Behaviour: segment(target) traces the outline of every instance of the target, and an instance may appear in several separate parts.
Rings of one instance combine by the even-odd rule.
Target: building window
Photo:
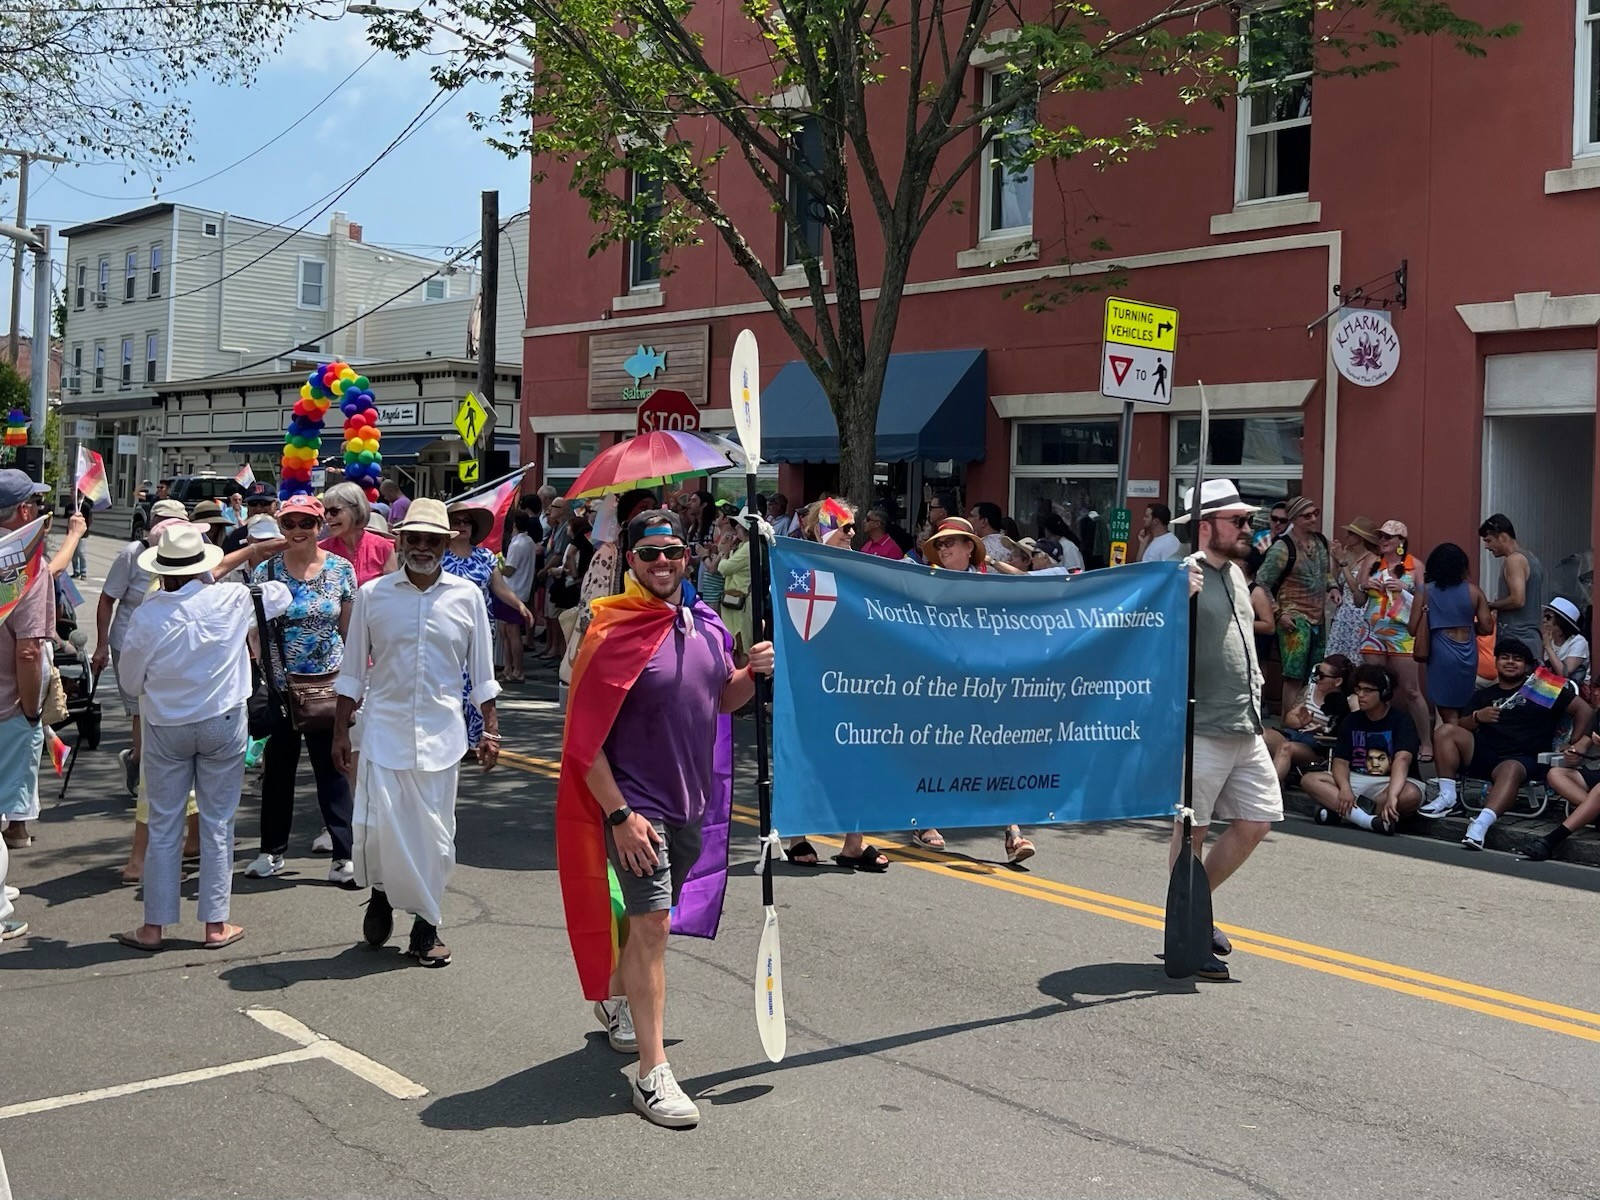
[[[129,250],[125,257],[125,278],[123,302],[134,301],[136,295],[137,263],[137,250]]]
[[[826,201],[800,180],[790,176],[787,182],[788,211],[799,227],[800,232],[797,238],[785,220],[782,233],[785,269],[799,266],[808,258],[821,259],[826,218]],[[798,131],[790,140],[790,154],[795,163],[813,174],[820,173],[825,163],[825,149],[822,138],[820,120],[811,116],[802,120]]]
[[[1037,90],[1030,76],[1020,72],[996,70],[984,72],[983,78],[985,107],[1001,101],[1020,89],[1029,89],[1015,108],[996,129],[983,157],[982,231],[984,236],[1032,231],[1034,169],[1027,156],[1032,144],[1030,131],[1036,120]]]
[[[150,247],[150,271],[149,294],[152,298],[161,296],[162,278],[162,246],[159,242]]]
[[[1574,145],[1575,156],[1600,155],[1600,0],[1577,0],[1577,46]]]
[[[94,348],[94,369],[93,392],[100,392],[104,391],[105,357],[105,348],[103,343],[97,343]]]
[[[566,490],[598,453],[598,438],[594,436],[548,435],[545,439],[545,462],[544,481],[556,487],[563,495]]]
[[[104,306],[107,301],[109,286],[109,258],[100,258],[98,265],[98,286],[95,301],[96,305]]]
[[[326,264],[321,260],[300,258],[298,268],[298,308],[321,309],[325,307],[325,282]]]
[[[218,226],[216,222],[210,221],[205,221],[202,227],[202,236],[208,238],[214,238],[218,236]]]
[[[1221,476],[1235,480],[1246,503],[1260,507],[1256,527],[1265,528],[1265,516],[1273,504],[1300,493],[1302,476],[1304,419],[1301,413],[1213,417],[1210,422],[1207,477]],[[1192,486],[1195,460],[1199,452],[1199,419],[1185,416],[1174,421],[1170,504],[1178,512],[1186,489]]]
[[[157,333],[149,333],[146,338],[145,371],[145,383],[155,383],[157,379],[158,337]]]
[[[76,268],[74,298],[74,309],[79,310],[84,310],[86,302],[87,276],[87,263],[79,263]]]
[[[653,237],[647,235],[628,241],[628,289],[659,287],[660,278],[660,248]],[[629,201],[633,216],[643,227],[654,228],[661,219],[663,208],[663,191],[660,179],[651,179],[637,172],[629,172]]]
[[[74,394],[81,394],[82,386],[83,356],[83,347],[80,343],[73,346],[70,390]],[[84,270],[80,266],[80,271]]]
[[[1260,8],[1244,19],[1241,42],[1242,76],[1239,105],[1236,199],[1241,202],[1304,195],[1309,193],[1313,49],[1310,10]]]
[[[120,389],[128,389],[132,382],[133,340],[131,337],[122,339],[121,348],[120,371]]]
[[[448,285],[446,280],[442,278],[428,279],[424,285],[424,300],[429,301],[441,301],[446,299]]]
[[[1061,518],[1082,545],[1086,564],[1094,565],[1099,519],[1117,505],[1118,421],[1109,419],[1071,422],[1015,422],[1013,428],[1011,513],[1028,536],[1044,534],[1044,518],[1051,513]]]

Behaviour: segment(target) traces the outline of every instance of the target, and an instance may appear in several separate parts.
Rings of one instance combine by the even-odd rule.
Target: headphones
[[[1384,681],[1379,690],[1379,697],[1382,702],[1387,703],[1392,700],[1394,694],[1395,678],[1387,668],[1380,668]]]

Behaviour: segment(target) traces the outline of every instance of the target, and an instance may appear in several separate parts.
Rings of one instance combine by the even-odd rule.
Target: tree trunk
[[[863,516],[873,501],[874,468],[876,459],[875,437],[884,366],[880,364],[875,371],[870,368],[864,375],[853,380],[840,380],[843,392],[832,397],[839,431],[840,457],[840,491]]]

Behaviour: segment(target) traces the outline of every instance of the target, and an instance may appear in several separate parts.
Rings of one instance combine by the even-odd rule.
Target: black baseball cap
[[[630,521],[627,528],[627,547],[631,548],[646,536],[673,536],[682,542],[686,542],[682,519],[676,512],[662,508],[652,508],[641,512]]]
[[[245,493],[244,498],[246,504],[261,503],[271,503],[276,497],[274,491],[259,481],[252,484]]]

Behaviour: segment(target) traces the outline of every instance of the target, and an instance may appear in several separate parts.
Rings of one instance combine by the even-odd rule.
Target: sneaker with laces
[[[609,1044],[614,1051],[625,1054],[636,1054],[638,1050],[637,1036],[634,1027],[628,1002],[625,998],[614,998],[595,1002],[594,1010],[596,1017],[607,1031]]]
[[[688,1128],[697,1125],[700,1116],[698,1108],[677,1083],[669,1064],[663,1062],[642,1078],[635,1078],[632,1088],[633,1105],[647,1119],[656,1124],[668,1128]]]
[[[19,919],[8,919],[0,923],[0,941],[7,941],[24,936],[29,932],[29,926],[27,922]]]
[[[411,934],[407,955],[416,959],[421,966],[433,968],[446,967],[452,962],[450,950],[439,940],[437,928],[416,916]]]
[[[285,869],[284,856],[262,853],[245,868],[244,875],[253,878],[265,878],[278,875]]]
[[[1418,809],[1418,815],[1428,819],[1439,819],[1447,816],[1454,812],[1458,805],[1457,798],[1437,795]]]
[[[347,888],[352,888],[356,887],[355,875],[351,861],[346,859],[336,859],[331,863],[327,878],[328,882]]]
[[[123,770],[125,789],[130,797],[137,798],[139,785],[140,767],[138,760],[134,759],[131,749],[124,748],[118,755],[118,760]]]
[[[333,854],[333,844],[328,830],[324,828],[311,843],[311,853],[316,854]]]

